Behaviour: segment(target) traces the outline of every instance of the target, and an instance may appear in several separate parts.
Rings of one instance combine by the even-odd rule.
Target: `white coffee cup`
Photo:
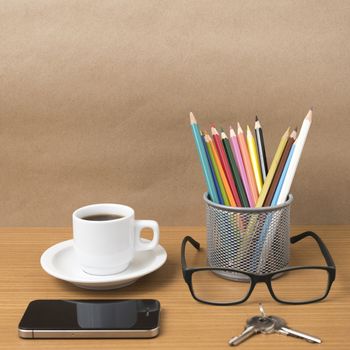
[[[96,204],[85,206],[74,211],[73,215],[73,229],[74,247],[78,260],[83,271],[90,274],[97,275],[109,275],[121,272],[127,268],[134,257],[136,251],[152,250],[159,244],[159,227],[157,222],[152,220],[135,220],[135,214],[133,208],[119,204],[106,204]],[[149,242],[142,241],[140,237],[140,233],[143,228],[151,228],[153,231],[153,239]],[[120,218],[98,221],[85,218],[97,215],[115,215],[120,216]]]

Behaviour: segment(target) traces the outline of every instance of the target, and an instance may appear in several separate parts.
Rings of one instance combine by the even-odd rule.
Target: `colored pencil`
[[[284,182],[278,200],[277,204],[281,204],[286,200],[290,190],[295,174],[303,149],[306,140],[312,121],[312,110],[311,108],[304,119],[299,135],[295,142],[295,147]]]
[[[217,130],[214,126],[213,127],[212,125],[211,130],[216,147],[217,150],[224,170],[235,202],[237,206],[241,207],[242,206],[236,187],[231,170],[225,151],[219,134]]]
[[[230,139],[231,147],[233,151],[233,154],[241,176],[245,190],[249,203],[250,207],[254,207],[255,203],[252,194],[249,184],[244,165],[241,153],[236,134],[235,134],[234,130],[230,125]]]
[[[215,172],[213,163],[211,162],[213,161],[210,155],[208,148],[208,146],[205,140],[205,135],[201,130],[201,136],[206,154],[210,167],[216,190],[219,200],[219,204],[224,204],[224,203],[220,186],[219,185],[217,176]],[[221,180],[220,178],[219,176],[219,180]]]
[[[228,160],[234,179],[238,192],[240,200],[244,207],[249,207],[249,203],[246,195],[239,171],[231,149],[229,140],[227,136],[223,130],[221,133],[221,139],[225,149]]]
[[[261,207],[263,204],[265,200],[266,196],[271,184],[276,171],[280,160],[284,149],[288,140],[290,128],[288,128],[284,134],[282,136],[279,144],[270,167],[269,171],[260,194],[258,200],[256,204],[256,207]]]
[[[250,157],[253,169],[255,179],[257,187],[258,193],[260,193],[262,188],[263,183],[262,178],[259,159],[258,152],[254,137],[253,136],[250,130],[249,126],[247,126],[247,143]]]
[[[190,113],[190,120],[192,131],[197,149],[199,156],[201,164],[208,190],[209,195],[211,200],[216,203],[219,203],[219,199],[216,190],[213,178],[211,173],[209,164],[206,155],[200,134],[196,119],[192,113]]]
[[[256,115],[255,128],[255,132],[258,151],[261,170],[263,182],[265,181],[268,172],[268,168],[265,149],[264,139],[261,124],[257,116]]]
[[[227,205],[229,205],[229,201],[223,184],[222,179],[217,166],[216,163],[211,146],[209,144],[209,138],[207,134],[208,133],[205,133],[204,138],[206,145],[211,161],[215,175],[219,188],[219,192],[222,199],[222,204]]]
[[[278,201],[279,196],[284,182],[286,175],[288,172],[289,165],[295,148],[295,142],[294,142],[291,149],[289,154],[280,179],[278,183],[278,185],[275,191],[274,196],[272,201],[271,206],[276,206]]]
[[[248,181],[253,198],[254,203],[254,207],[258,197],[258,193],[256,184],[253,170],[245,138],[243,131],[239,123],[238,122],[237,136],[243,161],[245,168],[247,176]]]
[[[230,187],[223,168],[215,145],[213,141],[209,135],[205,135],[207,136],[208,144],[211,150],[217,167],[227,196],[227,204],[224,205],[227,205],[236,206]]]
[[[289,137],[281,158],[278,165],[276,172],[274,176],[266,197],[264,203],[264,207],[269,206],[271,205],[274,194],[277,187],[288,158],[291,149],[293,144],[295,141],[297,133],[297,129],[295,128],[292,132]]]

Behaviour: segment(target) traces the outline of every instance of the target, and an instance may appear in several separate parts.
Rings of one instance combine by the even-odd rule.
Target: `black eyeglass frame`
[[[198,242],[190,236],[184,237],[181,247],[181,260],[183,277],[188,286],[192,296],[196,300],[203,303],[213,305],[224,306],[241,304],[249,298],[257,283],[265,283],[273,299],[280,303],[296,305],[304,304],[308,304],[320,301],[326,298],[335,279],[336,273],[336,267],[333,259],[327,247],[318,235],[311,231],[307,231],[290,238],[290,243],[294,244],[307,237],[311,237],[316,240],[326,262],[327,266],[319,266],[315,265],[305,266],[291,266],[266,274],[257,274],[234,269],[226,268],[196,267],[188,267],[186,262],[185,249],[188,241],[198,250],[200,250],[200,243]],[[240,300],[232,302],[212,302],[200,299],[195,294],[192,283],[192,275],[197,271],[218,271],[240,273],[250,277],[250,288],[245,296]],[[290,271],[298,270],[302,270],[305,269],[318,269],[328,271],[328,285],[323,296],[312,300],[304,301],[285,301],[278,298],[273,291],[271,280],[272,281],[274,275]]]

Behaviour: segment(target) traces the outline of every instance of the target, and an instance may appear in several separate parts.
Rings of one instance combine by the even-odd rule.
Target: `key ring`
[[[263,307],[262,303],[259,303],[259,309],[262,317],[265,318],[266,318],[266,314]]]

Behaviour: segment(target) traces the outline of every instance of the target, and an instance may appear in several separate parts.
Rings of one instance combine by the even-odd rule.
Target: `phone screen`
[[[148,330],[158,327],[160,306],[159,301],[150,299],[143,300],[36,300],[31,302],[28,306],[19,324],[19,328],[25,330],[128,330]]]

